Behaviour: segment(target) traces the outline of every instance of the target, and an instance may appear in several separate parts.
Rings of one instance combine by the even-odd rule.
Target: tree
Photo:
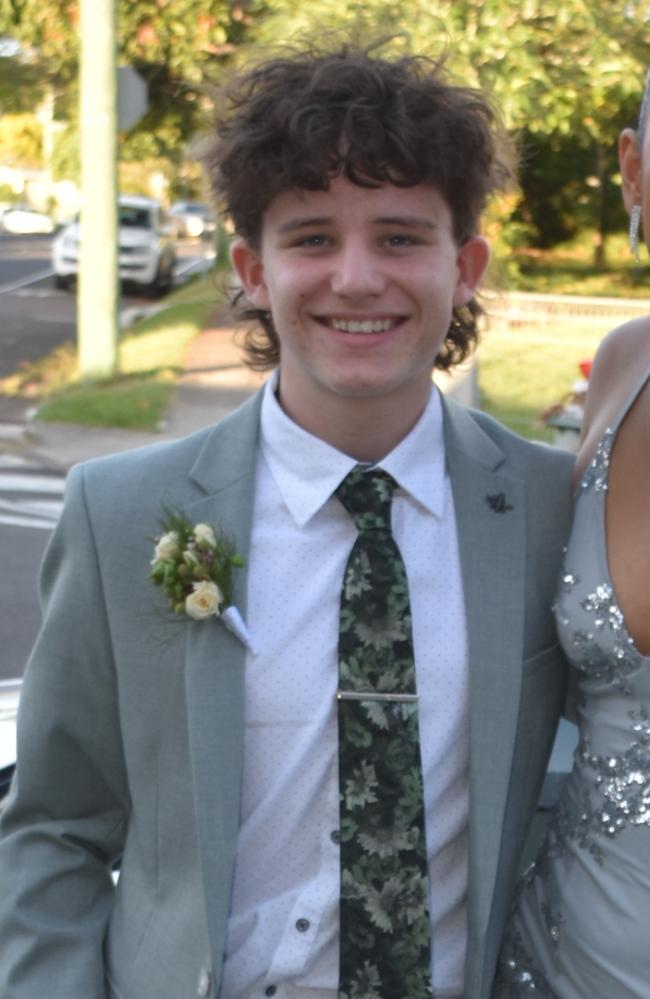
[[[122,151],[126,158],[137,156],[144,144],[149,156],[165,156],[180,162],[186,144],[205,116],[205,81],[220,81],[234,53],[265,10],[265,0],[138,0],[118,0],[119,61],[133,65],[148,81],[150,107],[146,117],[122,140]],[[76,81],[79,51],[78,28],[78,4],[73,0],[0,0],[0,34],[19,39],[27,53],[34,54],[43,81],[53,88],[56,100],[55,115],[71,122],[73,131],[76,123]]]
[[[0,119],[0,162],[10,166],[26,168],[34,168],[42,166],[42,131],[41,126],[33,114],[25,112],[20,114],[3,115]]]
[[[55,180],[72,180],[78,183],[80,178],[79,134],[76,126],[68,124],[58,133],[54,141],[52,160],[51,165],[52,175]]]
[[[243,40],[264,0],[137,0],[117,0],[120,58],[126,62],[143,62],[166,66],[173,77],[197,84],[203,80],[208,63],[214,65],[231,54],[235,46]],[[77,0],[0,0],[0,34],[17,39],[27,48],[37,52],[42,63],[61,77],[75,75],[79,51],[78,26],[79,10]]]
[[[0,114],[16,114],[30,112],[41,103],[45,95],[45,83],[43,76],[38,67],[22,58],[15,57],[0,57]]]

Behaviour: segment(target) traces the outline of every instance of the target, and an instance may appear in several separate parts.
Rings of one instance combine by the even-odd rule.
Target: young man
[[[223,423],[177,443],[89,463],[71,473],[63,516],[44,565],[45,624],[26,675],[20,721],[18,770],[12,800],[3,818],[0,980],[4,999],[170,999],[180,996],[419,999],[485,999],[490,993],[505,911],[563,699],[564,675],[550,608],[569,516],[570,459],[557,451],[521,441],[486,417],[444,401],[432,386],[431,373],[466,356],[476,336],[476,290],[489,258],[478,220],[488,194],[509,177],[493,112],[481,94],[450,84],[436,64],[409,58],[392,61],[351,48],[331,54],[302,54],[264,64],[234,84],[208,160],[215,188],[236,228],[231,257],[259,329],[246,344],[252,364],[280,367],[257,397]],[[232,598],[245,623],[234,635],[216,615],[206,574],[183,605],[181,580],[169,567],[187,540],[183,574],[194,570],[214,538],[231,538],[246,567],[231,567]],[[178,523],[158,544],[154,570],[182,612],[175,625],[163,617],[164,597],[149,581],[151,544],[163,506],[202,526],[188,541]],[[121,877],[114,891],[110,865],[121,860]]]

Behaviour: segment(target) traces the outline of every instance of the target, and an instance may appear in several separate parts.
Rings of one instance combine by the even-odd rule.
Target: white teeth
[[[389,330],[393,325],[393,320],[389,319],[363,320],[354,320],[332,319],[331,326],[335,329],[343,332],[352,333],[377,333]]]

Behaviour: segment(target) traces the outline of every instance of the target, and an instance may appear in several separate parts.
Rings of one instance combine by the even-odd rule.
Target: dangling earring
[[[635,258],[639,261],[639,232],[641,217],[641,205],[637,203],[632,206],[630,213],[629,228],[629,243],[630,249]]]

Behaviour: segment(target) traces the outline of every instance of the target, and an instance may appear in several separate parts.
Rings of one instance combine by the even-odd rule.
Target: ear
[[[622,181],[622,191],[623,199],[628,215],[633,206],[641,203],[641,152],[638,146],[637,134],[633,129],[627,128],[620,134],[618,148],[620,169]]]
[[[490,258],[490,250],[488,242],[481,236],[476,235],[467,240],[459,249],[457,258],[458,278],[453,298],[453,306],[461,306],[467,304],[473,297],[486,271]]]
[[[240,280],[245,293],[247,297],[253,305],[260,309],[266,310],[270,309],[270,301],[266,284],[264,278],[264,268],[261,256],[244,238],[238,237],[233,241],[230,251],[231,262]]]

